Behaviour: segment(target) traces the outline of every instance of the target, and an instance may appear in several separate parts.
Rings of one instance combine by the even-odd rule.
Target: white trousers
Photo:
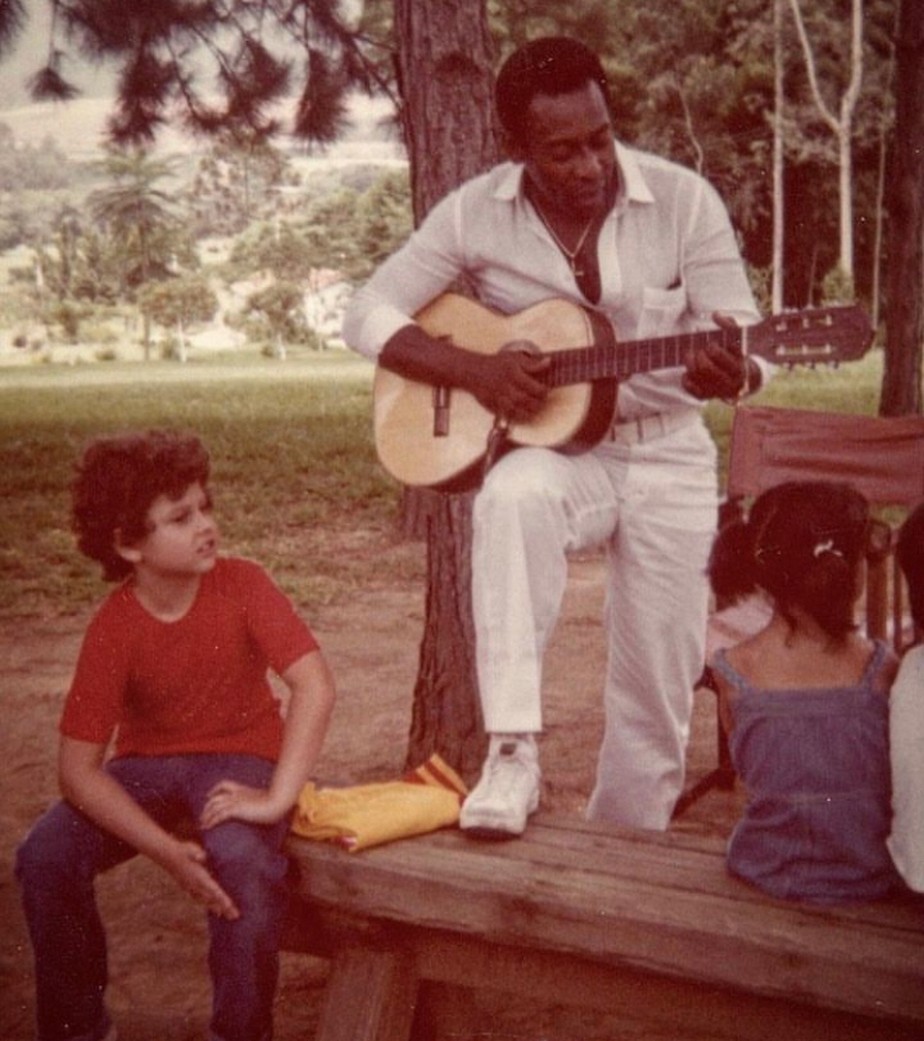
[[[521,448],[502,458],[487,476],[474,502],[472,574],[478,681],[487,732],[539,732],[542,728],[541,688],[543,651],[558,617],[567,580],[567,552],[603,543],[607,549],[606,620],[608,659],[604,684],[605,729],[587,817],[637,827],[665,830],[684,781],[684,758],[689,732],[694,685],[703,667],[708,597],[706,568],[717,518],[716,448],[701,419],[638,445],[607,441],[585,454],[569,456],[544,448]]]

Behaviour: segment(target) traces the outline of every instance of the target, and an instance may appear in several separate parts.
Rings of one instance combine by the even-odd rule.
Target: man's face
[[[580,88],[564,95],[540,95],[534,98],[529,108],[524,143],[514,150],[514,157],[524,162],[527,174],[538,196],[540,205],[578,219],[588,219],[600,213],[611,203],[616,174],[615,151],[610,116],[602,92],[597,84],[590,81]]]

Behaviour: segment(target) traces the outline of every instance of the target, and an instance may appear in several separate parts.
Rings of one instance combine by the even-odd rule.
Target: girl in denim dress
[[[746,808],[729,841],[727,861],[730,872],[776,897],[827,903],[874,899],[885,895],[898,881],[886,844],[890,824],[889,691],[898,663],[884,642],[868,640],[857,631],[853,612],[862,588],[870,521],[867,501],[846,484],[814,481],[784,483],[758,496],[746,520],[726,526],[717,536],[708,571],[716,595],[733,599],[759,591],[770,599],[773,614],[763,630],[715,656],[712,666],[734,765],[747,790]]]

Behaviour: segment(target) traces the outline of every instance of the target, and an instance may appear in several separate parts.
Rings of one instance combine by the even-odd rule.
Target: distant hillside
[[[10,127],[16,140],[22,144],[36,146],[50,136],[70,158],[80,160],[93,158],[103,148],[106,125],[112,106],[111,99],[79,98],[65,103],[47,102],[0,110],[0,121]],[[325,151],[323,157],[333,160],[394,161],[402,158],[403,150],[388,130],[387,123],[391,110],[387,100],[356,97],[351,104],[352,126],[344,139]],[[156,147],[157,152],[173,153],[194,151],[201,147],[201,142],[171,127],[165,127],[158,136]]]

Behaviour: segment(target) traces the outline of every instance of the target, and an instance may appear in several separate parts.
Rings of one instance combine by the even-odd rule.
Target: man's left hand
[[[750,377],[750,362],[739,350],[732,351],[724,347],[712,345],[690,352],[685,359],[686,367],[682,382],[685,391],[702,400],[713,398],[734,399],[749,391]],[[717,314],[713,318],[720,328],[734,328],[738,325],[732,318]]]

